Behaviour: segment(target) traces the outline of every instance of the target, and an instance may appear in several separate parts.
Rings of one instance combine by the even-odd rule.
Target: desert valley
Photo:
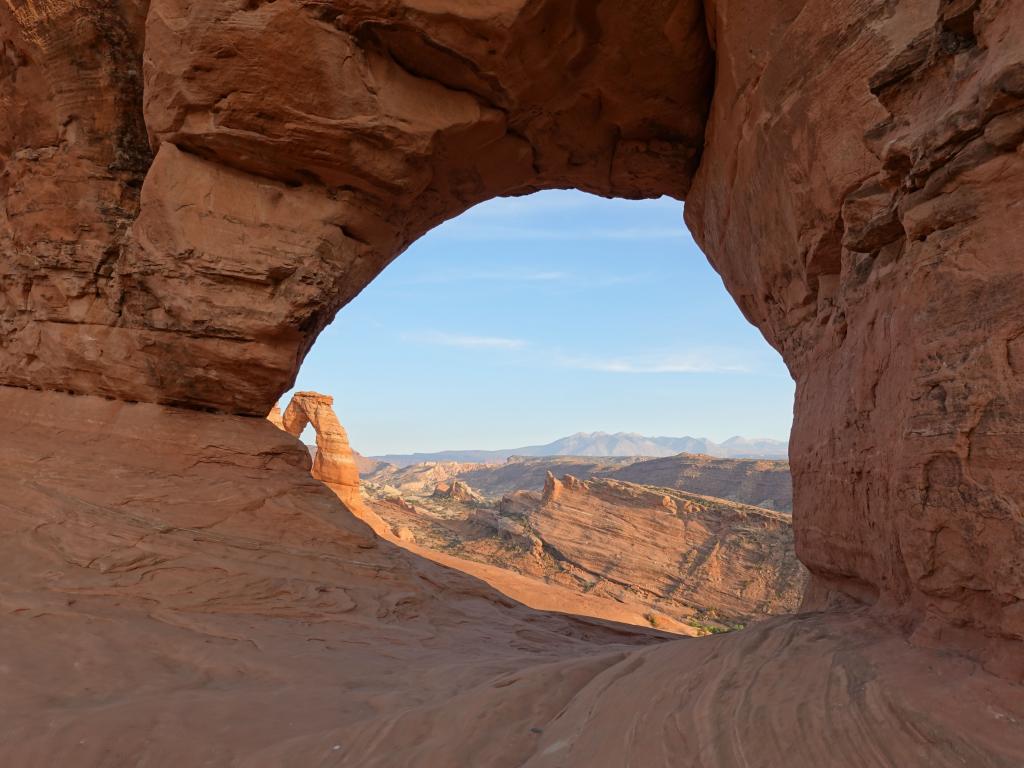
[[[607,458],[585,461],[572,457],[510,458],[505,464],[493,465],[425,462],[401,468],[376,464],[361,478],[367,505],[381,521],[373,526],[386,537],[463,560],[495,566],[585,596],[589,602],[569,611],[690,634],[724,631],[770,615],[797,610],[807,575],[795,556],[790,518],[790,480],[785,462],[722,460],[682,454],[665,459]],[[494,579],[484,580],[534,608],[551,604],[535,596],[526,596]]]
[[[583,464],[571,458],[515,460],[497,467],[426,463],[395,471],[390,465],[362,478],[369,508],[384,522],[383,536],[456,558],[493,565],[582,596],[580,607],[565,610],[694,635],[733,629],[763,616],[797,610],[807,576],[794,551],[791,514],[709,495],[711,484],[725,495],[749,498],[789,482],[785,465],[779,462],[745,462],[765,468],[715,466],[715,460],[681,455],[672,459],[681,465],[698,464],[703,472],[680,466],[677,480],[664,486],[620,480],[604,463]],[[629,466],[628,476],[643,479],[646,461]],[[515,598],[519,594],[496,581],[484,580]],[[538,608],[551,602],[528,597],[521,601]],[[591,598],[601,598],[606,605],[596,605]]]
[[[510,597],[531,607],[611,620],[693,636],[728,631],[765,617],[796,611],[808,576],[794,554],[791,520],[791,481],[785,461],[719,458],[681,453],[670,457],[590,456],[593,447],[575,436],[573,449],[583,456],[511,456],[497,464],[505,452],[443,452],[491,459],[495,463],[438,461],[397,464],[355,453],[333,409],[333,397],[300,391],[291,410],[274,409],[270,420],[293,433],[303,431],[306,413],[317,433],[317,445],[309,445],[314,475],[345,489],[340,498],[381,537],[410,551],[479,578]],[[647,450],[659,454],[665,452],[647,440]],[[620,450],[635,448],[636,440],[620,444]],[[550,450],[565,449],[567,441],[558,441]],[[770,452],[779,446],[759,441]],[[607,444],[604,435],[589,438]]]

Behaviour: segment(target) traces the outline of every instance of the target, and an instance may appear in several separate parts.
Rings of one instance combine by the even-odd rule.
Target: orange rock
[[[17,678],[5,686],[4,764],[104,764],[121,754],[127,762],[314,764],[336,743],[348,764],[649,764],[694,754],[720,764],[863,765],[866,754],[900,765],[1021,765],[1020,694],[972,667],[957,651],[1014,680],[1024,679],[1024,481],[1024,281],[1017,252],[1024,236],[1023,10],[1017,2],[670,0],[653,4],[422,0],[227,2],[54,0],[0,3],[0,373],[3,425],[4,650]],[[430,568],[431,597],[411,566],[357,558],[361,527],[305,476],[299,447],[264,421],[321,329],[397,255],[428,229],[487,198],[558,186],[629,197],[686,196],[686,221],[743,312],[782,355],[798,384],[791,449],[796,550],[814,577],[806,605],[833,611],[701,645],[598,653],[577,624],[495,610],[501,598]],[[350,651],[403,634],[398,656]],[[840,616],[851,601],[872,607],[889,634],[862,615]],[[324,464],[319,471],[352,489],[349,467]],[[623,710],[639,713],[628,739],[622,737]],[[401,691],[373,691],[372,677],[405,686]],[[893,628],[943,653],[907,646]],[[443,647],[459,664],[434,664]]]
[[[330,486],[346,504],[357,505],[361,504],[359,474],[346,432],[338,420],[333,408],[333,397],[314,392],[296,392],[283,415],[282,426],[284,430],[298,438],[309,424],[315,430],[317,451],[313,460],[312,475]]]
[[[791,455],[797,551],[814,576],[808,604],[823,606],[852,597],[898,618],[922,642],[954,645],[1015,676],[1024,676],[1024,520],[1020,457],[1024,454],[1024,283],[1015,244],[1024,240],[1024,208],[1006,202],[1024,198],[1024,73],[1024,5],[995,2],[800,2],[783,14],[778,4],[715,0],[707,5],[718,66],[705,152],[685,209],[685,220],[746,316],[782,355],[797,383]]]
[[[285,430],[283,422],[283,414],[279,404],[275,403],[271,410],[267,416],[267,420],[271,422],[275,426],[281,430]]]
[[[464,482],[459,480],[455,480],[450,483],[440,483],[436,486],[433,496],[463,502],[478,502],[482,500],[480,495]]]
[[[653,605],[668,601],[665,611],[684,617],[691,608],[721,618],[728,624],[742,623],[771,614],[794,612],[799,605],[808,574],[794,555],[791,522],[789,515],[714,498],[672,493],[610,479],[582,481],[567,474],[561,481],[551,476],[542,495],[520,492],[505,499],[501,508],[529,521],[529,530],[562,561],[592,579],[591,589],[604,581],[606,587],[625,586]]]

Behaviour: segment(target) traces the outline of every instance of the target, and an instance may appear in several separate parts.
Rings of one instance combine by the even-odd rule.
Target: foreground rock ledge
[[[629,627],[532,611],[516,605],[474,578],[440,567],[374,538],[327,487],[310,477],[310,455],[298,441],[264,420],[0,387],[0,431],[18,438],[0,443],[0,644],[4,650],[0,763],[21,766],[77,765],[410,766],[599,766],[644,765],[1017,766],[1024,760],[1024,702],[1018,686],[988,674],[966,657],[916,648],[857,609],[777,619],[728,635],[679,640]]]
[[[492,196],[568,186],[606,195],[687,199],[686,221],[741,309],[780,353],[798,383],[791,460],[798,557],[813,575],[805,606],[839,611],[854,600],[921,654],[907,659],[907,671],[963,653],[1008,680],[1024,680],[1024,6],[1008,0],[666,0],[658,3],[566,3],[563,0],[186,2],[179,0],[0,2],[0,384],[52,394],[6,394],[2,523],[11,585],[4,628],[30,628],[10,647],[8,668],[20,671],[2,695],[24,697],[15,713],[73,706],[78,718],[112,716],[106,702],[130,697],[123,716],[148,718],[138,731],[210,734],[201,744],[153,736],[173,749],[216,749],[217,736],[192,722],[191,707],[175,709],[180,719],[154,715],[155,701],[178,696],[220,700],[221,715],[241,703],[257,707],[259,696],[287,677],[277,665],[295,657],[269,637],[254,637],[259,656],[233,656],[231,678],[246,694],[196,693],[221,662],[158,643],[117,648],[139,620],[184,623],[189,633],[201,624],[195,617],[234,615],[214,622],[210,644],[247,642],[253,606],[271,605],[271,635],[322,613],[333,616],[351,601],[360,570],[388,551],[310,480],[292,476],[302,458],[240,416],[266,416],[324,325],[417,236]],[[891,757],[881,742],[890,736],[967,755],[960,762],[997,765],[1021,719],[998,712],[1001,748],[981,746],[989,732],[965,710],[932,729],[890,735],[880,717],[864,716],[857,731],[880,763]],[[423,659],[456,652],[480,660],[476,671],[500,672],[476,619],[445,618],[422,633]],[[379,601],[401,635],[433,611],[456,611],[459,597],[402,590],[403,575]],[[68,689],[73,667],[54,677],[33,654],[61,637],[47,658],[113,658],[102,685]],[[21,761],[53,763],[46,746],[73,742],[37,733],[49,719],[17,720]],[[754,727],[698,725],[698,755],[721,755],[726,743],[752,745]],[[793,721],[757,721],[791,750],[816,741]],[[172,542],[173,566],[142,578],[151,541]],[[159,450],[130,454],[112,438],[133,423]],[[356,698],[355,720],[396,703],[394,694]],[[835,687],[819,666],[801,698],[819,700]],[[304,648],[362,643],[359,630],[328,639],[311,634]],[[737,665],[737,688],[764,686],[764,674]],[[133,730],[111,727],[105,749],[129,748]],[[291,720],[256,722],[281,747]],[[527,641],[498,610],[513,657]],[[112,398],[96,411],[55,392]],[[558,697],[547,685],[528,705],[546,712]],[[240,579],[233,559],[268,548]],[[875,691],[842,672],[849,696]],[[323,585],[318,570],[351,561]],[[136,598],[146,619],[123,613]],[[400,689],[394,669],[373,668]],[[379,620],[357,611],[361,630]]]

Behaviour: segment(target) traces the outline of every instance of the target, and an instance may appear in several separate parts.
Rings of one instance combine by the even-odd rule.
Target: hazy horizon
[[[682,203],[666,198],[646,201],[609,200],[574,191],[550,191],[485,202],[422,237],[342,311],[316,342],[300,371],[295,388],[330,393],[354,448],[366,455],[425,453],[449,450],[497,450],[548,443],[578,432],[636,433],[647,436],[696,437],[721,442],[733,436],[789,440],[794,384],[779,356],[744,318],[682,223]]]
[[[369,456],[425,454],[468,451],[498,451],[526,447],[545,446],[563,439],[580,435],[633,435],[650,439],[667,438],[677,439],[682,438],[705,439],[717,444],[722,444],[733,438],[740,438],[760,440],[776,440],[782,442],[788,442],[788,435],[782,438],[760,435],[745,435],[731,434],[722,438],[706,435],[689,434],[669,435],[646,435],[633,431],[622,431],[610,432],[598,430],[578,430],[574,432],[519,445],[506,445],[482,448],[475,446],[453,446],[425,450],[380,452],[371,454],[363,454]]]

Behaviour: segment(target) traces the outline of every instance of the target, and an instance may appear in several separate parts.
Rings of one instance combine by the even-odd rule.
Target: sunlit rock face
[[[314,392],[296,392],[280,418],[280,424],[275,423],[276,412],[272,409],[267,419],[298,439],[307,425],[311,425],[315,433],[316,447],[311,474],[317,479],[328,484],[349,507],[360,504],[360,478],[354,455],[345,430],[340,423],[333,407],[334,397]],[[275,405],[275,409],[280,413],[279,407]]]
[[[823,605],[837,592],[898,611],[919,638],[989,647],[993,663],[1020,664],[1024,625],[1024,489],[1020,474],[1024,443],[1024,278],[1019,244],[1024,236],[1024,160],[1024,7],[998,2],[838,3],[821,1],[784,3],[711,2],[709,20],[718,62],[716,88],[701,168],[687,201],[686,220],[745,314],[782,354],[798,383],[791,448],[798,554],[814,574],[813,605]]]

